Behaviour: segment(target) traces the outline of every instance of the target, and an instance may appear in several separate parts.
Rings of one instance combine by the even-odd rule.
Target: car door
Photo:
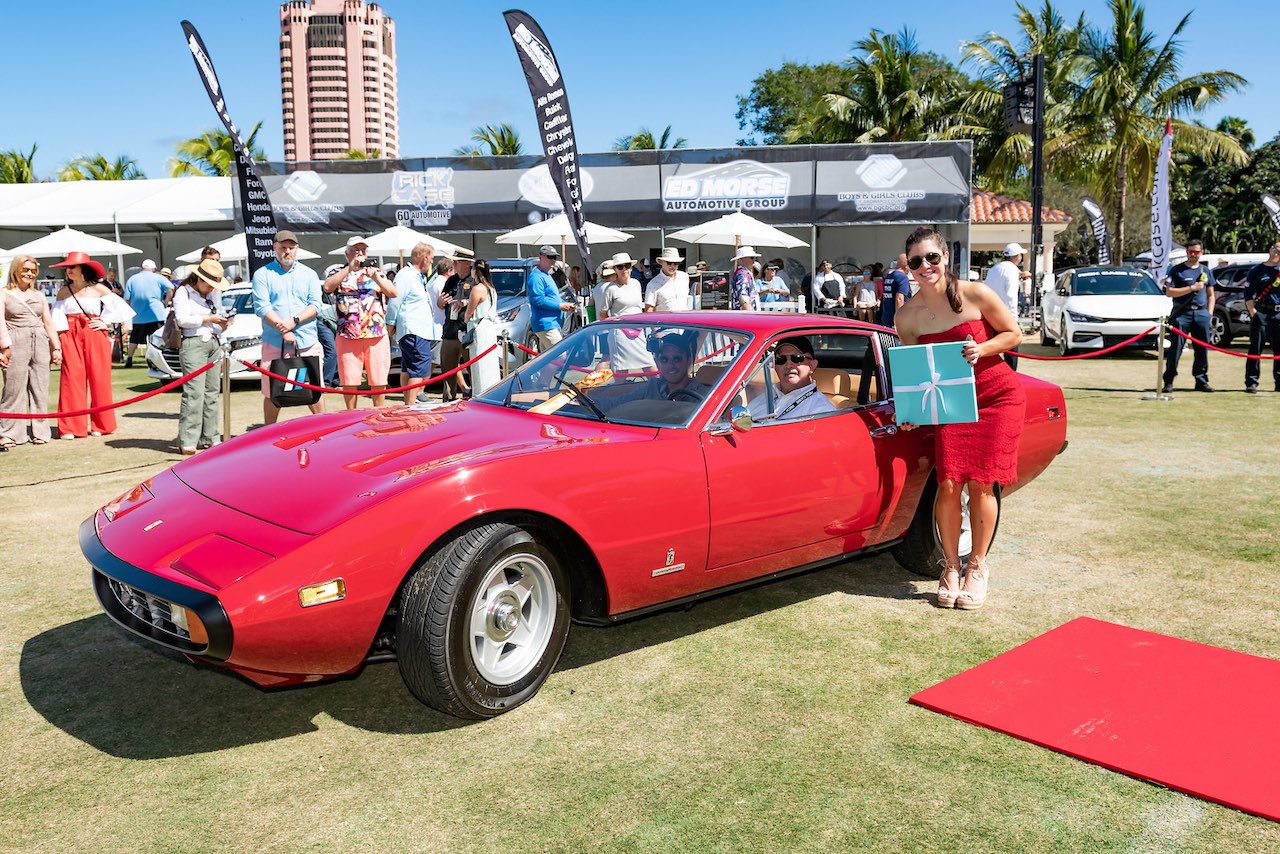
[[[1042,305],[1042,322],[1052,337],[1056,337],[1060,329],[1063,309],[1066,300],[1070,294],[1071,288],[1072,272],[1066,272],[1059,276],[1053,288],[1045,293]]]
[[[869,423],[858,416],[856,401],[851,407],[809,417],[757,423],[745,431],[731,430],[726,415],[701,435],[708,480],[710,519],[708,570],[725,572],[723,583],[843,553],[857,547],[849,542],[875,526],[881,514],[881,485]],[[817,348],[820,368],[825,356],[835,360],[844,343],[868,351],[871,333],[838,333],[810,336],[833,346]],[[774,382],[771,346],[744,386],[743,395],[767,394]],[[841,340],[841,336],[857,334],[861,340]]]

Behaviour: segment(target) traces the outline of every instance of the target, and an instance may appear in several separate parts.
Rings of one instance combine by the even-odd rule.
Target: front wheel
[[[509,524],[489,524],[467,531],[431,555],[415,572],[402,592],[397,627],[396,648],[402,677],[412,693],[429,706],[459,717],[482,719],[502,714],[532,698],[553,670],[567,639],[570,619],[568,575],[553,552],[539,538],[536,531]]]
[[[1230,330],[1230,323],[1228,317],[1225,313],[1215,312],[1209,318],[1209,344],[1220,347],[1228,347],[1232,338]]]
[[[524,345],[524,349],[520,351],[522,356],[522,363],[530,361],[540,355],[539,343],[535,334],[531,331],[527,336]]]
[[[1058,338],[1059,351],[1060,355],[1065,356],[1071,353],[1069,334],[1067,324],[1065,320],[1063,320],[1060,327]]]
[[[921,576],[936,578],[940,572],[938,563],[944,556],[934,516],[934,503],[937,493],[937,483],[931,479],[930,483],[921,495],[921,500],[907,533],[902,542],[892,548],[891,554],[902,567]],[[967,562],[973,547],[973,538],[969,507],[968,491],[966,487],[961,494],[961,528],[959,542],[959,554],[962,562]],[[992,544],[998,529],[1001,507],[1001,489],[997,483],[995,490],[997,513],[992,535]]]

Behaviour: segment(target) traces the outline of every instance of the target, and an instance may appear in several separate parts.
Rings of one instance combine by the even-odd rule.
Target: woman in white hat
[[[689,308],[690,281],[687,273],[680,270],[678,265],[685,260],[673,246],[662,250],[657,259],[661,268],[661,273],[649,282],[645,290],[644,310],[648,312],[683,311]]]
[[[742,246],[732,259],[736,267],[732,281],[730,302],[732,307],[742,310],[759,310],[759,299],[758,286],[753,271],[755,260],[761,257],[751,246]]]
[[[185,375],[217,359],[222,335],[231,319],[221,313],[220,292],[228,286],[222,264],[208,257],[195,267],[175,291],[172,308],[176,325],[181,329],[182,340],[179,352],[181,370]],[[180,453],[190,455],[219,442],[218,409],[220,389],[220,367],[215,367],[182,385],[179,419],[178,442]]]
[[[627,252],[615,254],[611,260],[617,278],[606,285],[602,292],[601,319],[643,314],[643,299],[640,282],[630,276],[634,262]],[[610,334],[610,364],[615,374],[625,374],[654,369],[653,355],[648,351],[646,338],[639,329],[623,327]]]

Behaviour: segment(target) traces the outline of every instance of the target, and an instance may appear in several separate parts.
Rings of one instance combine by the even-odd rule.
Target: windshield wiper
[[[608,419],[604,412],[595,402],[590,399],[584,391],[572,383],[566,380],[562,376],[554,375],[551,378],[564,387],[575,398],[579,400],[587,406],[601,421],[608,422]]]

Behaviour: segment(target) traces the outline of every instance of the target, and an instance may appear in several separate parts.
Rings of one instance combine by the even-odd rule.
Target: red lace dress
[[[1025,417],[1026,399],[1021,381],[1000,356],[981,357],[974,367],[979,418],[978,422],[940,425],[935,428],[935,451],[938,481],[993,483],[1010,484],[1017,480],[1017,462],[1019,441]],[[962,322],[944,332],[919,336],[919,344],[962,341],[971,335],[979,344],[994,336],[995,330],[983,319]]]

